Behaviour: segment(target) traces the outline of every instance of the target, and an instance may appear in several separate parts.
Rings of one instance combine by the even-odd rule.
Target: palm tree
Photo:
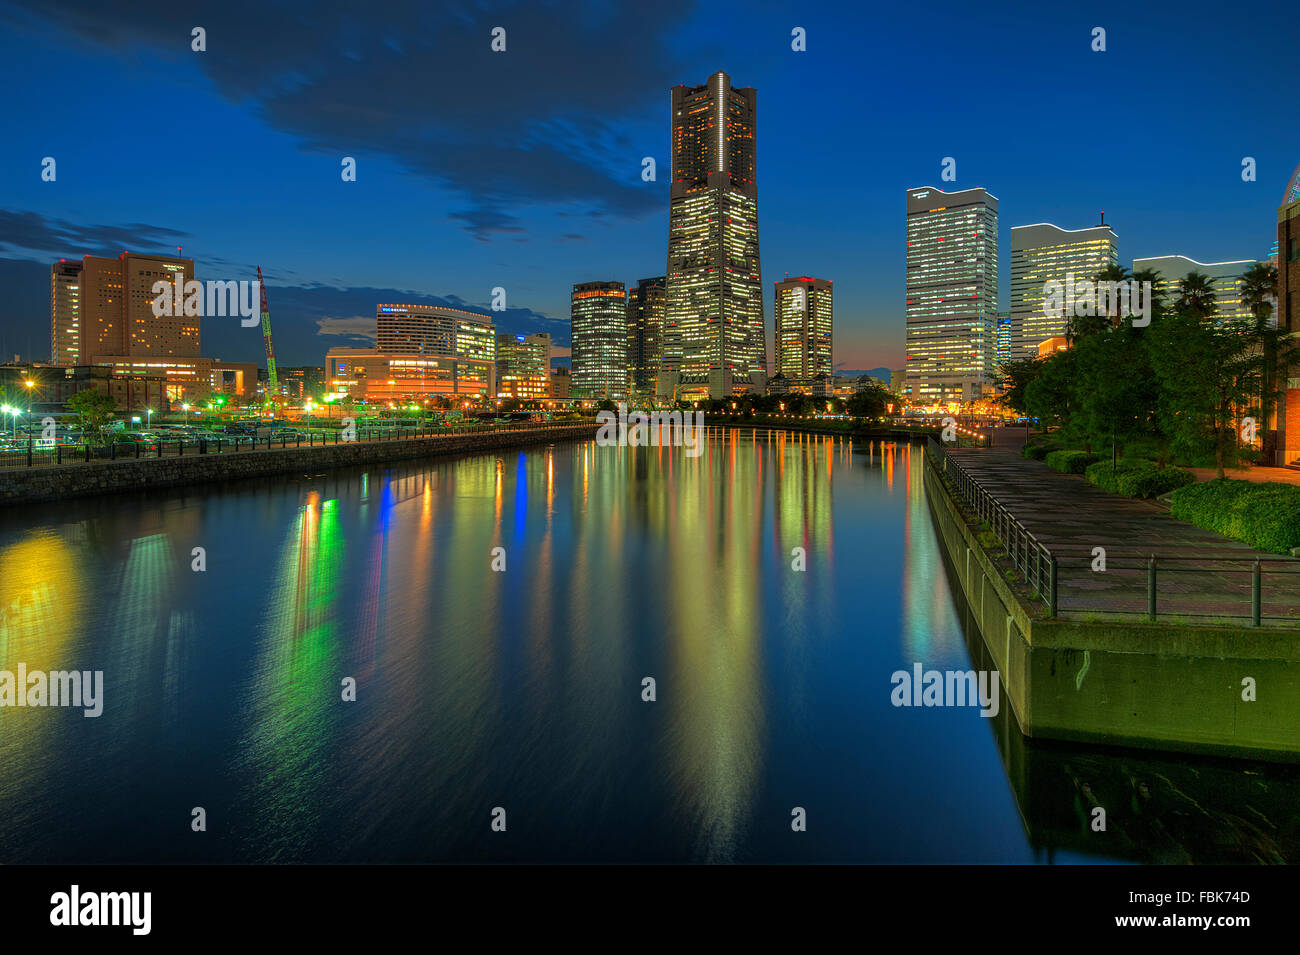
[[[1163,311],[1165,294],[1161,284],[1161,275],[1158,271],[1151,269],[1136,270],[1132,275],[1131,280],[1136,289],[1146,283],[1149,283],[1151,299],[1151,310],[1153,317]]]
[[[1258,262],[1245,272],[1241,279],[1240,290],[1243,304],[1254,314],[1257,319],[1266,320],[1271,317],[1273,306],[1277,293],[1278,272],[1276,267],[1266,262]]]
[[[1203,320],[1213,315],[1217,310],[1217,298],[1211,278],[1205,274],[1193,271],[1178,283],[1179,295],[1177,307]]]

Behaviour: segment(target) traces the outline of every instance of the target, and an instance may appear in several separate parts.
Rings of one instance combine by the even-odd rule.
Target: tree
[[[1074,430],[1086,436],[1090,445],[1110,442],[1113,466],[1117,460],[1120,442],[1150,432],[1152,412],[1158,400],[1142,329],[1134,329],[1131,318],[1125,318],[1119,326],[1081,340],[1074,349],[1073,407],[1077,409]]]
[[[1070,424],[1074,398],[1073,388],[1075,357],[1075,349],[1058,352],[1040,361],[1041,368],[1038,376],[1026,386],[1026,406],[1030,415],[1038,418],[1044,429],[1052,425],[1064,427]]]
[[[1268,320],[1272,314],[1272,301],[1276,299],[1278,276],[1277,268],[1269,263],[1257,262],[1242,276],[1240,287],[1242,302],[1258,320]]]
[[[1212,449],[1218,478],[1225,477],[1224,463],[1231,448],[1235,453],[1237,416],[1258,409],[1258,400],[1264,376],[1267,323],[1230,322],[1214,323],[1204,321],[1204,302],[1196,300],[1199,289],[1193,285],[1191,294],[1179,297],[1184,306],[1152,327],[1151,364],[1161,387],[1160,412],[1162,422],[1185,454]]]
[[[998,367],[999,378],[996,383],[1003,393],[996,400],[1001,405],[1023,415],[1029,414],[1026,392],[1029,385],[1040,376],[1042,369],[1042,360],[1034,357],[1009,360]]]
[[[1181,311],[1191,314],[1197,318],[1203,320],[1213,316],[1218,311],[1217,299],[1211,278],[1205,274],[1194,271],[1178,282],[1179,294],[1175,306]]]
[[[895,398],[889,390],[877,384],[873,383],[851,396],[848,400],[846,406],[848,415],[860,418],[878,418],[886,415],[889,404],[896,402]]]
[[[76,393],[68,402],[68,409],[77,415],[79,424],[84,435],[101,435],[103,428],[113,419],[116,408],[116,401],[110,396],[92,388]]]

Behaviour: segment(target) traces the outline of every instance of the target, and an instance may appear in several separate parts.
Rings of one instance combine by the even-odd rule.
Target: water
[[[940,670],[983,666],[982,647],[949,583],[923,494],[920,447],[860,445],[819,437],[728,430],[713,433],[699,458],[671,448],[606,448],[578,442],[493,455],[85,501],[0,513],[0,668],[104,670],[104,715],[88,719],[78,709],[0,708],[0,863],[143,862],[701,861],[767,862],[1277,861],[1295,856],[1300,788],[1293,769],[1031,744],[1020,738],[1005,700],[996,720],[969,708],[894,708],[889,675],[917,663]],[[1090,833],[1086,801],[1101,796],[1122,809],[1107,838]],[[807,832],[791,831],[793,808],[807,811]],[[807,571],[792,571],[792,548],[804,548]],[[657,701],[642,701],[643,678],[655,678]],[[341,700],[344,679],[356,680],[356,703]],[[506,832],[491,830],[495,807],[506,810]],[[206,811],[206,832],[191,830],[194,808]],[[206,571],[193,571],[194,548],[204,548]],[[492,570],[496,547],[504,548],[505,571]]]

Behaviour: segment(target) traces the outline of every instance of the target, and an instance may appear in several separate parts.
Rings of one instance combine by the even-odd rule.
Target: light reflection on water
[[[70,711],[0,708],[0,861],[1031,861],[1051,846],[1086,853],[1092,844],[1043,821],[1057,795],[1027,790],[1021,768],[1040,757],[970,710],[892,708],[889,675],[918,661],[928,668],[968,668],[972,646],[935,540],[921,484],[921,449],[784,433],[716,430],[696,459],[675,448],[603,448],[587,442],[304,478],[68,503],[45,512],[0,514],[0,665],[105,670],[105,715],[92,721]],[[791,832],[791,809],[807,809],[808,832]],[[208,832],[190,831],[194,806],[207,810]],[[491,811],[506,808],[507,833],[490,831]],[[1278,794],[1295,793],[1293,778],[1268,776]],[[206,549],[207,570],[191,570],[193,547]],[[643,678],[656,680],[657,701],[642,702]],[[356,680],[356,703],[341,699],[346,678]]]

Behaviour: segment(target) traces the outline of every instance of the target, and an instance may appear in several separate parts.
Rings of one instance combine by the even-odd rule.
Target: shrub
[[[1138,468],[1118,473],[1118,491],[1123,495],[1140,498],[1153,498],[1177,489],[1196,483],[1195,475],[1189,470],[1173,467],[1158,469],[1153,466],[1148,468]]]
[[[1030,438],[1022,448],[1021,452],[1022,456],[1034,460],[1043,460],[1048,453],[1062,448],[1062,444],[1057,439],[1039,436],[1035,436]]]
[[[1151,498],[1195,483],[1195,476],[1188,470],[1171,467],[1161,469],[1154,463],[1147,460],[1128,458],[1119,461],[1113,470],[1111,460],[1102,460],[1088,466],[1084,474],[1090,483],[1110,492],[1138,498]]]
[[[1175,491],[1171,499],[1171,512],[1174,517],[1244,542],[1259,550],[1282,554],[1300,545],[1300,487],[1276,482],[1258,483],[1228,479],[1217,480],[1188,486]]]
[[[1045,456],[1044,461],[1050,468],[1068,474],[1084,474],[1087,467],[1099,460],[1099,456],[1089,452],[1074,450],[1057,450],[1049,453]]]

